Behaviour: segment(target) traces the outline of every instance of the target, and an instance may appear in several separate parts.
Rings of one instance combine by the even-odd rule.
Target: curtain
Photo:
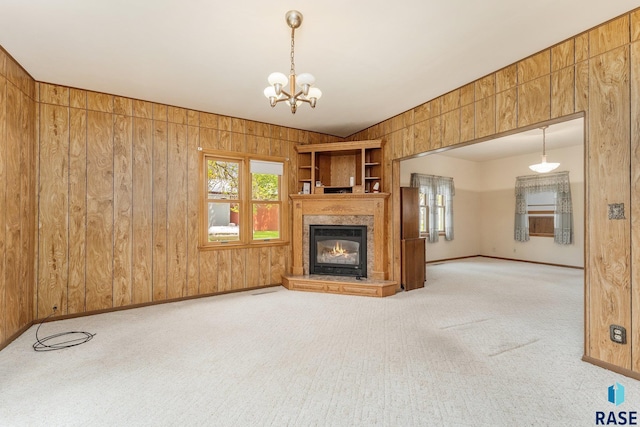
[[[569,176],[569,171],[550,174],[522,176],[516,178],[515,194],[516,198],[515,213],[514,238],[517,241],[529,241],[529,230],[527,216],[527,194],[550,191],[555,193],[554,225],[554,242],[560,244],[573,244],[573,226],[572,205]]]
[[[454,239],[453,216],[453,197],[455,194],[455,188],[452,176],[448,177],[411,173],[411,186],[420,188],[420,192],[426,195],[428,210],[429,237],[428,241],[432,243],[437,242],[439,238],[438,233],[438,211],[436,203],[436,196],[439,194],[443,196],[445,216],[444,220],[445,228],[445,240],[449,241]]]

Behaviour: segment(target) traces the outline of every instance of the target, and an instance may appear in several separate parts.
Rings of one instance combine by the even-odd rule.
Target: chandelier
[[[548,125],[541,128],[543,132],[543,143],[542,158],[541,163],[530,165],[529,168],[533,171],[540,173],[546,173],[551,171],[559,167],[560,163],[548,163],[545,148],[546,143],[545,139],[545,132]]]
[[[291,29],[291,49],[290,56],[291,62],[290,73],[288,77],[285,74],[278,72],[271,73],[268,77],[269,86],[264,90],[264,94],[269,100],[271,106],[274,107],[277,103],[285,101],[289,104],[292,114],[295,114],[298,106],[303,102],[310,104],[312,108],[315,108],[317,100],[322,96],[322,92],[316,87],[312,87],[315,82],[314,76],[308,73],[303,73],[296,76],[295,72],[294,53],[294,37],[295,29],[301,26],[303,18],[302,14],[295,10],[291,10],[286,13],[285,18],[288,25]],[[288,91],[284,89],[288,83],[289,87]]]

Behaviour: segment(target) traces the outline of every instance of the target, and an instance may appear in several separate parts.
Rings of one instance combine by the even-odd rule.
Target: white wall
[[[540,161],[540,154],[524,155],[484,162],[474,162],[435,154],[401,161],[401,185],[409,186],[411,172],[453,177],[456,190],[454,198],[454,229],[455,237],[453,241],[445,241],[443,237],[436,243],[426,243],[426,261],[433,261],[467,256],[482,255],[580,267],[584,266],[584,165],[583,145],[571,147],[547,151],[549,161],[559,161],[561,165],[558,171],[569,171],[574,211],[574,245],[557,245],[548,237],[531,237],[529,242],[516,242],[513,237],[515,210],[515,181],[517,176],[534,174],[527,166]]]
[[[482,189],[479,213],[480,219],[480,254],[484,255],[581,267],[584,267],[584,200],[583,145],[547,151],[548,160],[561,163],[557,171],[569,171],[574,214],[574,245],[558,245],[549,237],[531,237],[529,242],[518,242],[513,239],[513,232],[515,209],[515,181],[517,176],[535,174],[528,169],[528,165],[539,162],[541,156],[537,154],[513,157],[480,163],[480,182]]]
[[[450,241],[445,241],[444,236],[440,236],[439,241],[435,243],[426,243],[426,260],[430,261],[477,255],[480,253],[480,235],[478,231],[480,224],[480,218],[477,214],[480,204],[480,195],[478,191],[479,163],[444,156],[436,154],[430,155],[403,161],[401,167],[401,186],[410,186],[410,175],[414,172],[426,174],[454,177],[455,192],[454,201],[454,239]]]

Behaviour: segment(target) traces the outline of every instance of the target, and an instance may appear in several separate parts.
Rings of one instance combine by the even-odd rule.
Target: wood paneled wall
[[[289,157],[295,144],[333,142],[336,138],[314,133],[61,86],[38,82],[39,128],[39,147],[42,160],[39,170],[39,211],[36,319],[50,315],[53,305],[60,307],[60,314],[74,314],[281,283],[281,275],[289,266],[290,246],[274,246],[258,248],[198,251],[198,148]],[[295,177],[291,177],[290,188],[294,188]]]
[[[523,129],[556,119],[584,114],[586,130],[585,169],[587,184],[586,207],[585,359],[640,375],[640,106],[640,11],[636,10],[504,68],[399,115],[349,137],[351,140],[386,138],[385,191],[395,192],[398,184],[397,165],[392,169],[392,161],[443,148],[485,139],[501,133]],[[614,344],[609,338],[610,324],[623,325],[631,338],[626,345]],[[609,205],[623,203],[625,208],[625,219],[609,219]],[[399,280],[399,239],[393,241],[394,279]],[[398,236],[397,222],[398,212],[391,212],[397,223],[391,224],[394,236]]]
[[[36,136],[35,129],[36,119],[35,82],[17,63],[0,48],[0,347],[30,324],[33,314],[35,247],[36,224],[35,220],[36,204]]]

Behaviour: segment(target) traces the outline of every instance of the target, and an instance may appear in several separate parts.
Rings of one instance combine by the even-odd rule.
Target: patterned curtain
[[[560,244],[573,244],[573,226],[572,205],[569,176],[569,171],[550,174],[521,176],[516,178],[515,194],[516,198],[515,213],[514,240],[519,241],[529,241],[529,232],[527,216],[527,194],[543,192],[554,192],[556,196],[555,198],[554,221],[554,242]]]
[[[436,197],[439,194],[443,196],[445,208],[445,217],[444,221],[445,227],[445,240],[449,241],[454,239],[453,218],[453,197],[455,194],[455,188],[452,177],[437,176],[411,173],[411,186],[420,188],[420,192],[426,195],[428,207],[429,242],[433,243],[438,241],[438,227]]]

